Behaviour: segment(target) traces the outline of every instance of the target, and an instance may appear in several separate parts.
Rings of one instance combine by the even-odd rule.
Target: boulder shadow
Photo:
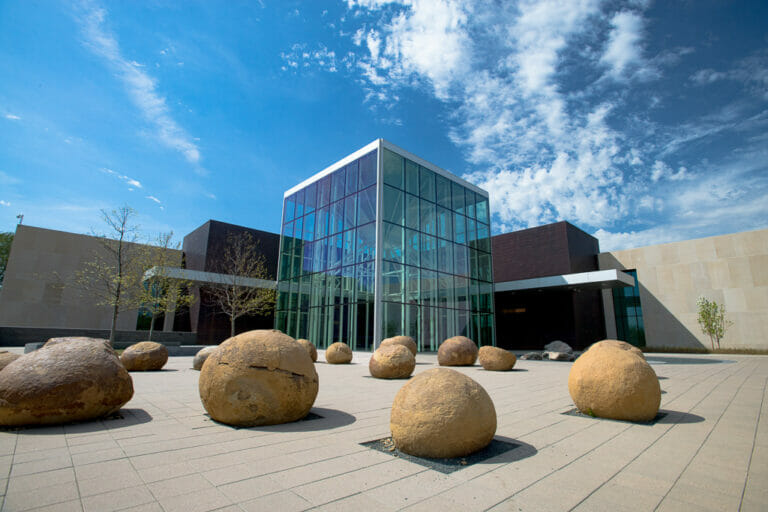
[[[658,413],[664,413],[664,416],[659,419],[656,423],[663,424],[684,424],[699,423],[705,421],[705,418],[694,414],[679,411],[661,410]]]
[[[522,372],[526,372],[530,371],[528,369],[520,368],[514,368],[507,370],[486,370],[482,367],[478,367],[477,370],[479,371],[495,373],[509,373]]]
[[[267,426],[239,427],[211,420],[216,423],[236,429],[244,429],[268,432],[307,432],[329,430],[349,425],[356,421],[356,417],[340,410],[324,408],[317,408],[313,407],[305,418],[293,422]]]
[[[53,430],[63,429],[65,434],[98,432],[128,427],[149,422],[153,419],[151,415],[142,409],[131,409],[123,408],[118,411],[108,416],[86,420],[62,423],[58,424],[50,424],[15,426],[0,426],[0,432],[6,432],[23,431],[25,435],[51,435]]]

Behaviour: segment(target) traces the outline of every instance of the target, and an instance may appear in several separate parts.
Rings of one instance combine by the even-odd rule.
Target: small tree
[[[13,242],[14,234],[10,232],[0,233],[0,289],[2,288],[5,272],[9,256],[12,243]]]
[[[214,268],[216,272],[224,276],[222,282],[209,287],[208,291],[211,303],[230,318],[230,336],[235,336],[235,324],[237,319],[246,315],[263,315],[273,311],[275,303],[275,291],[271,289],[255,287],[247,282],[251,279],[269,279],[265,257],[259,248],[259,244],[255,241],[250,233],[245,232],[238,235],[231,235],[227,237],[226,246],[221,252],[219,262]]]
[[[127,307],[133,307],[136,303],[136,292],[139,288],[143,271],[140,264],[139,247],[136,243],[137,239],[138,227],[130,223],[136,212],[127,205],[114,211],[101,210],[102,219],[108,227],[108,233],[94,235],[100,240],[101,250],[95,252],[93,259],[84,263],[83,267],[75,273],[73,283],[76,287],[93,299],[97,305],[110,306],[112,310],[109,341],[114,344],[117,318],[120,311]]]
[[[144,247],[142,251],[142,260],[139,266],[144,270],[143,281],[136,296],[136,306],[151,316],[149,332],[147,339],[151,340],[154,328],[155,320],[162,314],[173,314],[177,308],[188,307],[194,302],[194,296],[188,291],[192,283],[179,278],[173,275],[173,269],[178,268],[179,262],[175,256],[174,251],[178,251],[180,244],[172,245],[173,231],[158,236],[156,245]],[[149,277],[146,273],[147,269],[152,272]]]
[[[697,302],[698,316],[697,320],[704,334],[709,336],[713,351],[716,343],[719,350],[720,346],[720,341],[724,336],[727,329],[733,323],[726,318],[726,309],[724,304],[718,304],[715,300],[711,301],[704,297],[698,297]]]

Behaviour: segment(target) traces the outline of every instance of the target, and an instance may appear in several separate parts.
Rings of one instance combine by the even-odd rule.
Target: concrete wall
[[[9,327],[57,328],[74,329],[110,329],[112,308],[95,305],[94,298],[71,285],[75,272],[87,261],[92,260],[96,252],[104,250],[96,237],[21,225],[17,228],[10,254],[0,298],[0,326]],[[117,329],[121,331],[136,331],[137,310],[122,311],[118,317]],[[182,253],[176,250],[180,262]]]
[[[768,229],[598,254],[600,269],[636,269],[640,288],[640,297],[645,327],[647,347],[710,347],[709,338],[702,333],[697,321],[696,299],[701,295],[725,305],[732,324],[721,343],[722,348],[747,348],[768,350]],[[606,317],[606,329],[608,337],[616,336],[610,294],[604,294]]]

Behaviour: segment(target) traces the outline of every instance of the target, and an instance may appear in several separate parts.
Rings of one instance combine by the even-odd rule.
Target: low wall
[[[40,343],[54,337],[82,336],[109,339],[109,330],[89,329],[49,328],[17,327],[8,327],[0,326],[0,346],[24,346],[28,343]],[[175,332],[153,331],[152,337],[153,341],[175,345],[197,345],[197,334],[192,332]],[[133,343],[146,340],[149,331],[117,331],[115,338],[116,345],[124,343]]]

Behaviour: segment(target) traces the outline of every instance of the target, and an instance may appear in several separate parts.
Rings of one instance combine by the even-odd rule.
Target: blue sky
[[[100,231],[99,211],[128,204],[138,211],[138,222],[146,234],[172,230],[181,237],[210,218],[277,232],[283,191],[376,138],[384,138],[490,191],[495,233],[566,220],[597,236],[604,251],[768,227],[768,2],[683,1],[649,2],[556,1],[488,2],[469,0],[409,1],[349,0],[342,2],[59,2],[33,0],[0,2],[0,231],[12,230],[22,212],[25,224],[76,232]]]

